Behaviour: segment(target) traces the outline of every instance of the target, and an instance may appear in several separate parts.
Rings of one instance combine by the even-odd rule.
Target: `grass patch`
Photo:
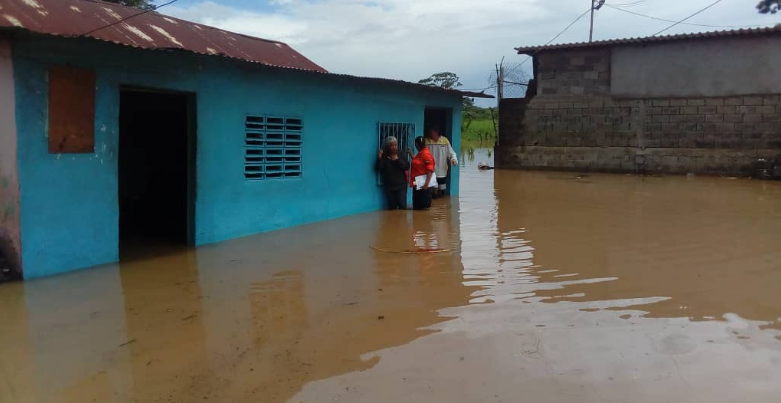
[[[462,141],[479,142],[484,142],[490,140],[496,139],[496,136],[492,119],[488,118],[489,119],[477,119],[472,121],[467,128],[462,129]]]

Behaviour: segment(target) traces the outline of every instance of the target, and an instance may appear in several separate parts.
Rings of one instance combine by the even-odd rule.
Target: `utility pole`
[[[503,62],[505,57],[503,57],[500,63],[496,65],[497,83],[497,105],[498,107],[503,97],[504,72]]]
[[[497,107],[500,105],[502,96],[501,80],[501,76],[499,70],[499,65],[497,64],[495,65],[496,75],[496,79],[497,103]]]
[[[594,14],[597,10],[601,9],[604,4],[605,4],[605,0],[588,0],[591,1],[590,17],[591,19],[589,37],[589,43],[593,41]]]

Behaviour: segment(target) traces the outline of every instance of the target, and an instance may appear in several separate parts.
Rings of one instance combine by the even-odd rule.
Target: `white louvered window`
[[[300,118],[259,115],[247,115],[245,121],[245,179],[250,180],[257,180],[291,178],[298,178],[302,176],[302,156],[303,124]]]

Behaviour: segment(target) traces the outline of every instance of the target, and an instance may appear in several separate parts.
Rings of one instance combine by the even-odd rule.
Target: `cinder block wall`
[[[497,166],[501,168],[576,170],[581,171],[695,173],[738,175],[745,172],[758,158],[773,160],[781,154],[781,103],[778,94],[716,97],[636,98],[614,98],[610,93],[611,49],[541,53],[535,57],[535,78],[537,82],[537,95],[527,99],[503,100],[500,106],[500,137],[496,152]]]

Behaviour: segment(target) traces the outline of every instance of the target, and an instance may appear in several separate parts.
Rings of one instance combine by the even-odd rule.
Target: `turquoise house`
[[[408,141],[429,126],[439,126],[458,151],[460,143],[461,98],[468,94],[392,80],[331,74],[285,44],[237,34],[161,15],[106,3],[75,0],[0,0],[0,251],[25,280],[118,261],[135,248],[152,242],[175,246],[200,245],[383,208],[383,198],[372,168],[381,137],[396,133]],[[459,193],[458,169],[449,177],[452,196]]]

